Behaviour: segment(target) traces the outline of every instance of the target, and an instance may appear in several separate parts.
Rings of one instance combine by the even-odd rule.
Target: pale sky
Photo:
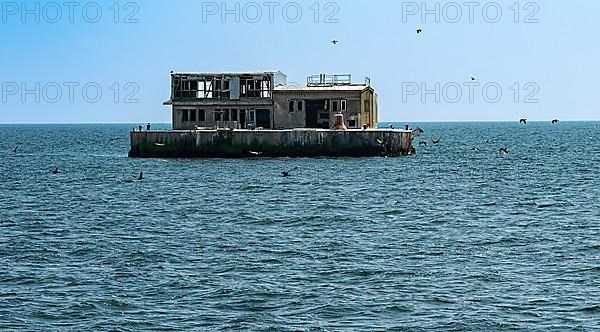
[[[545,2],[485,1],[479,2],[425,1],[367,1],[227,1],[224,8],[219,1],[123,1],[114,6],[115,1],[82,1],[70,6],[61,2],[29,1],[2,2],[0,67],[2,86],[0,123],[127,123],[170,122],[170,111],[161,103],[169,98],[169,71],[235,71],[280,70],[288,75],[288,82],[304,85],[307,76],[314,74],[352,74],[355,82],[363,82],[367,75],[378,94],[381,122],[514,120],[523,117],[535,120],[599,120],[600,116],[595,98],[598,85],[600,50],[598,42],[600,1]],[[341,41],[335,46],[329,42],[333,39]]]

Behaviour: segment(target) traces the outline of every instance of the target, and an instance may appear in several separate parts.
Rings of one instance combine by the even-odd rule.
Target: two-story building
[[[330,128],[334,123],[336,114],[343,113],[347,128],[376,128],[378,117],[377,95],[367,82],[363,84],[352,84],[350,75],[319,75],[308,77],[306,86],[287,85],[287,76],[279,71],[268,71],[264,72],[234,73],[171,73],[171,99],[163,104],[172,106],[172,119],[173,129],[218,128],[244,129],[249,128],[280,129],[305,128]]]

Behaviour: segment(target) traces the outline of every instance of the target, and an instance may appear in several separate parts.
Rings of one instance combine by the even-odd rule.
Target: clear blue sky
[[[103,15],[97,16],[92,1],[81,1],[72,10],[59,1],[61,16],[49,1],[26,0],[26,8],[20,8],[21,2],[2,2],[0,69],[2,85],[0,123],[170,122],[170,111],[161,103],[169,98],[169,71],[234,71],[279,69],[288,75],[288,81],[304,84],[306,75],[322,73],[352,73],[355,81],[362,82],[368,75],[379,96],[381,122],[513,120],[523,117],[535,120],[558,118],[565,120],[600,119],[596,98],[600,71],[600,46],[598,41],[600,1],[540,2],[524,7],[529,1],[519,2],[519,23],[515,23],[515,0],[495,2],[503,11],[497,19],[493,2],[479,1],[471,17],[470,8],[459,2],[462,12],[460,18],[450,1],[427,1],[428,10],[440,4],[439,23],[433,13],[421,18],[421,1],[375,1],[328,1],[274,1],[272,18],[264,1],[257,1],[263,15],[257,18],[255,6],[248,1],[239,2],[239,24],[234,13],[221,18],[221,2],[144,0],[127,5],[128,1],[119,2],[119,13],[112,7],[115,1],[97,1]],[[496,104],[484,98],[482,88],[489,83],[487,98],[494,99],[496,87],[502,88],[502,96]],[[436,82],[440,83],[439,104],[434,93],[421,96],[422,87],[434,90]],[[476,77],[472,104],[469,99],[468,82],[471,76]],[[456,86],[461,88],[462,96],[456,104],[448,101],[456,98]],[[319,23],[315,23],[315,2],[319,5]],[[227,8],[235,12],[236,2],[226,1]],[[529,99],[537,103],[523,103],[530,93],[536,93]],[[102,97],[95,98],[96,88],[102,89]],[[330,42],[333,38],[341,41],[335,47]],[[515,91],[520,91],[518,102],[514,101]],[[295,12],[298,7],[303,11],[299,18]],[[424,29],[420,35],[415,34],[418,27]],[[57,95],[57,86],[61,87],[62,96]],[[23,94],[23,87],[34,91]],[[82,89],[87,83],[86,99]]]

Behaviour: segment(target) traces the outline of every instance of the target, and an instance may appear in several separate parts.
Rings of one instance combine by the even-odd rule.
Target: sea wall
[[[154,158],[208,158],[212,157],[233,158],[244,158],[260,156],[265,157],[307,157],[330,156],[340,157],[389,156],[411,155],[414,150],[412,144],[413,136],[412,131],[387,129],[347,130],[305,129],[281,130],[242,130],[218,129],[216,130],[156,131],[134,131],[130,133],[131,144],[130,157]]]

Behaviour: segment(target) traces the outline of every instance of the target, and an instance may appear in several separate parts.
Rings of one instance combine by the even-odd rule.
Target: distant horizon
[[[0,126],[19,125],[138,125],[150,123],[152,125],[171,125],[171,122],[147,121],[141,121],[139,122],[13,122],[0,122]],[[399,121],[395,120],[391,121],[378,121],[378,124],[400,124],[423,123],[519,123],[519,119],[514,120],[458,120],[436,121],[432,120],[420,121]],[[579,122],[600,122],[600,119],[564,120],[559,119],[560,122],[570,123]],[[549,123],[554,119],[540,120],[535,120],[527,119],[528,123]]]

